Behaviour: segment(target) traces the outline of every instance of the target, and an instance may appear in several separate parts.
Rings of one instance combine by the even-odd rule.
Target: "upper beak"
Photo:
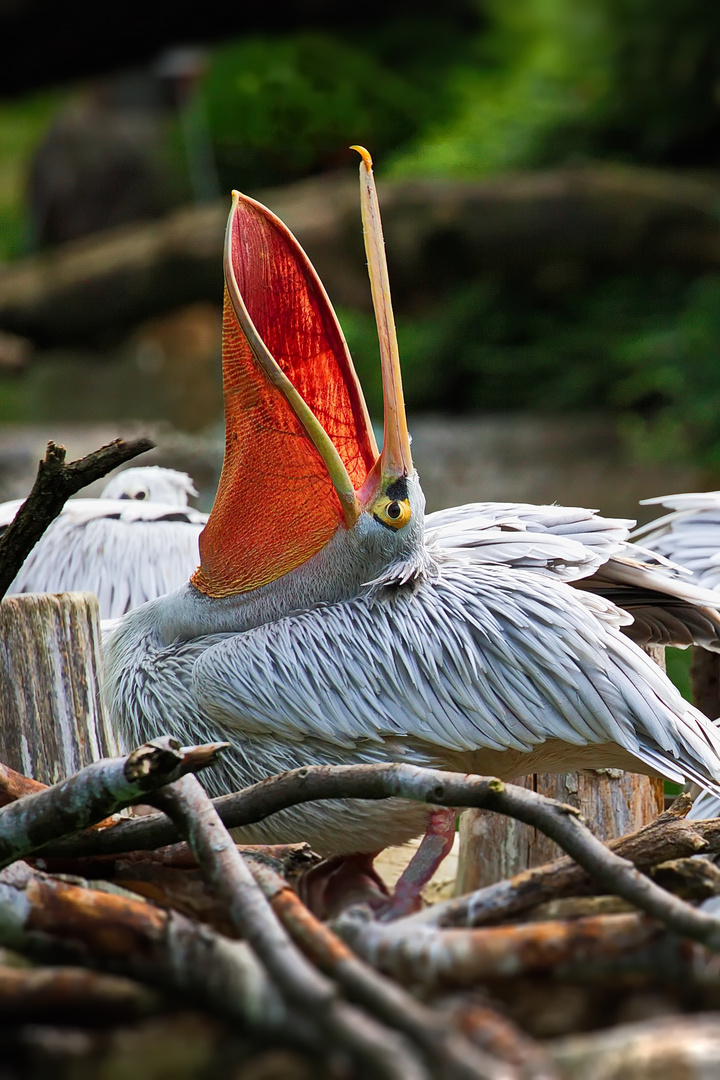
[[[353,146],[361,154],[360,174],[363,229],[373,303],[377,325],[381,360],[384,404],[384,433],[383,446],[379,461],[382,484],[412,474],[413,468],[403,392],[396,332],[391,300],[387,267],[378,200],[373,176],[371,155],[363,147]]]

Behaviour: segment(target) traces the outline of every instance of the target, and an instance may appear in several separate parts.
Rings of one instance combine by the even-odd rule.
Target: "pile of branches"
[[[0,1028],[5,1076],[41,1075],[50,1063],[55,1077],[107,1075],[99,1066],[114,1054],[124,1057],[137,1080],[153,1077],[310,1078],[510,1080],[584,1076],[566,1042],[546,1041],[532,1021],[539,1001],[565,992],[589,1000],[597,1028],[604,1008],[644,989],[674,995],[675,1012],[711,1008],[720,990],[720,920],[696,903],[720,891],[720,873],[710,860],[691,857],[720,850],[720,820],[687,822],[687,797],[645,828],[606,847],[592,835],[573,808],[501,781],[403,765],[311,766],[272,778],[212,801],[194,774],[214,762],[226,743],[181,749],[172,739],[162,737],[121,758],[100,760],[50,788],[0,765]],[[365,903],[352,903],[324,923],[299,898],[297,886],[319,861],[305,844],[238,847],[228,831],[306,801],[342,798],[383,799],[393,796],[444,806],[486,808],[534,825],[560,844],[570,855],[502,882],[392,921]],[[137,804],[154,808],[139,816],[121,816],[118,811]]]

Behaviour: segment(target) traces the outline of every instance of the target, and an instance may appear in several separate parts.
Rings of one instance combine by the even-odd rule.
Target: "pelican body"
[[[333,309],[307,257],[282,223],[263,206],[235,192],[226,237],[223,360],[227,449],[218,494],[200,543],[201,565],[188,583],[127,615],[107,645],[105,693],[112,720],[129,744],[169,731],[183,743],[225,739],[233,745],[225,763],[208,781],[216,794],[304,764],[400,761],[512,778],[529,772],[618,767],[695,781],[720,792],[720,738],[705,717],[685,702],[657,666],[620,630],[631,618],[604,598],[535,571],[478,560],[471,541],[443,544],[435,529],[425,527],[423,491],[412,463],[377,204],[369,155],[362,150],[361,181],[364,233],[380,341],[385,417],[382,453],[378,452],[357,378]],[[367,802],[355,800],[294,807],[239,831],[250,842],[306,840],[324,856],[376,851],[424,832],[431,808],[398,800]]]
[[[183,583],[198,565],[198,539],[208,516],[188,506],[188,496],[198,495],[188,474],[151,465],[123,470],[109,481],[98,499],[70,499],[34,548],[10,586],[8,593],[53,592],[88,590],[98,594],[101,619],[114,619]],[[17,500],[0,505],[0,531],[12,521],[23,500]]]

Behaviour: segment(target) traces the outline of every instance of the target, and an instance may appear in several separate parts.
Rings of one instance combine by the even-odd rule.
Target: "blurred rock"
[[[27,339],[8,332],[0,331],[0,372],[10,374],[19,372],[29,363],[34,351],[32,343]]]
[[[208,303],[196,303],[173,313],[150,320],[140,326],[134,335],[130,348],[134,351],[136,367],[141,374],[156,376],[162,387],[166,401],[164,412],[171,424],[185,431],[201,431],[222,415],[221,352],[221,328],[222,314],[220,308]]]
[[[160,104],[156,87],[150,76],[139,73],[116,77],[89,85],[60,111],[36,151],[30,168],[29,197],[34,241],[38,247],[67,242],[126,223],[139,221],[156,216],[167,208],[158,149],[162,133]]]
[[[476,182],[445,180],[381,181],[380,193],[393,294],[398,313],[419,311],[443,298],[456,284],[475,278],[524,280],[550,295],[594,272],[613,273],[664,266],[690,278],[720,267],[720,222],[717,216],[718,184],[715,180],[657,170],[595,164],[546,172],[508,175]],[[121,336],[143,319],[198,300],[218,301],[222,290],[222,243],[230,201],[226,199],[178,210],[155,222],[110,228],[119,221],[106,206],[108,231],[23,260],[2,271],[0,326],[50,347]],[[256,194],[288,225],[306,250],[335,304],[369,310],[370,300],[360,226],[357,178],[355,170],[312,178]]]

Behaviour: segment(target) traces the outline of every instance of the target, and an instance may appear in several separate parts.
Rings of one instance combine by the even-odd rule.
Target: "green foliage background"
[[[193,103],[196,124],[205,124],[222,187],[254,188],[289,181],[348,163],[347,143],[362,142],[372,147],[380,177],[430,175],[474,178],[504,170],[556,166],[581,159],[604,159],[660,168],[718,169],[720,150],[720,7],[715,0],[488,0],[449,0],[434,16],[394,17],[363,23],[361,11],[353,28],[249,36],[213,49],[205,78]],[[412,409],[557,412],[600,409],[617,415],[636,456],[670,460],[689,459],[720,471],[720,274],[696,279],[681,271],[587,276],[548,293],[529,282],[501,280],[489,266],[486,275],[449,287],[440,305],[400,324],[401,341]],[[0,107],[0,261],[23,253],[30,235],[23,205],[24,172],[30,155],[68,89]],[[342,317],[373,406],[379,395],[374,330],[363,313],[348,310]],[[168,124],[165,153],[177,200],[189,197],[179,122]]]

